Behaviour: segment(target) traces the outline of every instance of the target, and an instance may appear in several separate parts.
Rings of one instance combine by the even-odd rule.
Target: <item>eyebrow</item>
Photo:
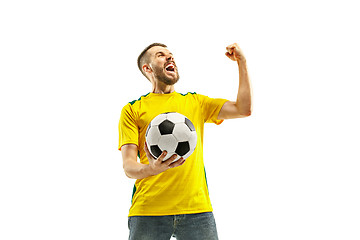
[[[156,52],[155,55],[160,54],[166,54],[164,52],[160,51],[158,52]],[[168,54],[173,55],[171,52]]]

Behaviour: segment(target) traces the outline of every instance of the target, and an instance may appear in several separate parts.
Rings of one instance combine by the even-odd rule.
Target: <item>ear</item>
[[[146,73],[151,73],[152,71],[152,70],[148,64],[144,64],[142,67],[142,70]]]

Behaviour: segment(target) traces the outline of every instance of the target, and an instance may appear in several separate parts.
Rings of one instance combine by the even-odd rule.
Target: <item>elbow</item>
[[[237,112],[236,110],[236,114],[238,118],[242,118],[251,116],[252,112],[252,106],[251,101],[249,102],[241,101],[243,102],[236,102],[235,105]]]
[[[124,167],[123,168],[124,172],[127,177],[130,178],[132,178],[130,176]]]
[[[134,177],[126,171],[124,171],[125,175],[130,179],[137,179]]]
[[[247,103],[243,109],[243,115],[244,117],[248,117],[251,116],[252,112],[252,105],[251,101]]]
[[[239,110],[238,113],[239,117],[244,118],[242,117],[247,117],[251,116],[252,112],[252,108],[251,107],[247,107],[249,108],[237,109]]]
[[[245,112],[244,116],[247,117],[251,116],[252,112],[252,111],[250,108],[249,110]]]
[[[125,174],[128,178],[133,179],[133,178],[127,169],[124,163],[123,165],[123,169]]]
[[[243,118],[251,116],[251,111],[247,112],[244,112],[240,113],[238,117],[241,118]]]
[[[125,174],[128,178],[133,179],[125,170],[124,172]]]

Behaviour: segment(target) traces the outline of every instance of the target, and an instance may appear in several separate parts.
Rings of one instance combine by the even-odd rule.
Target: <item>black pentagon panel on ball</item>
[[[162,154],[162,152],[160,148],[156,145],[152,145],[151,147],[150,145],[150,150],[153,155],[157,158]]]
[[[192,122],[187,118],[185,118],[185,124],[188,126],[191,131],[195,131],[195,128]]]
[[[179,156],[183,156],[189,152],[190,150],[190,146],[188,141],[184,142],[179,142],[177,147],[175,151],[175,153],[179,155]]]
[[[164,120],[158,127],[161,134],[162,135],[170,134],[172,133],[175,126],[175,124],[168,120]]]

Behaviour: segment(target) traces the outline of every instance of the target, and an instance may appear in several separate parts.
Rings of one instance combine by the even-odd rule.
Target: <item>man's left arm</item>
[[[252,111],[251,92],[251,88],[250,81],[248,75],[246,61],[245,57],[237,43],[233,43],[235,44],[230,45],[225,49],[227,49],[226,56],[232,60],[237,61],[238,65],[239,73],[239,84],[238,93],[237,97],[236,102],[230,101],[226,102],[221,109],[218,115],[219,120],[225,119],[229,119],[246,117],[250,116]]]

